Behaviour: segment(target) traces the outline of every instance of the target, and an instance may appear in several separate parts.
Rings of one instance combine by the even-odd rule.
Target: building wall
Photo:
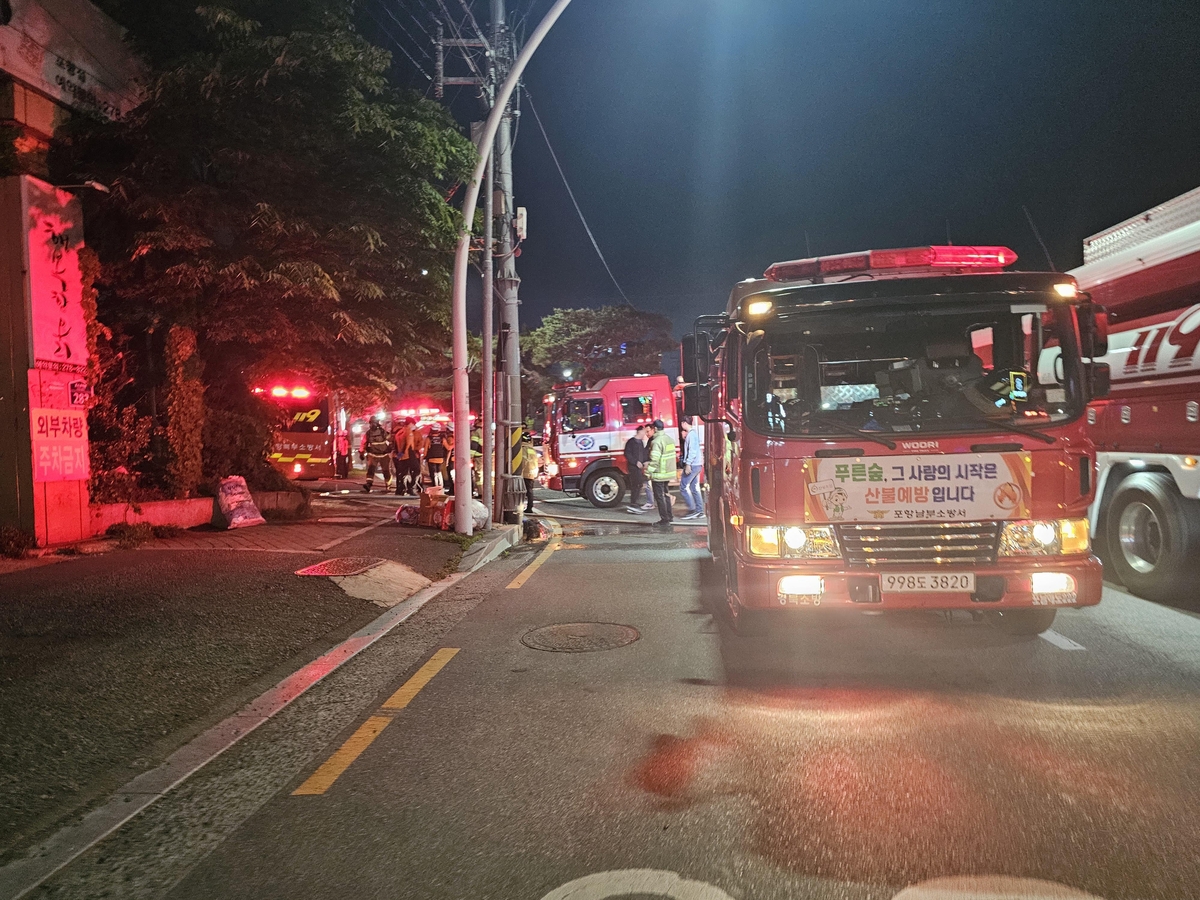
[[[12,18],[0,27],[0,122],[16,128],[13,142],[18,161],[16,171],[46,177],[45,155],[54,132],[71,114],[78,113],[114,118],[124,115],[139,103],[142,68],[123,41],[124,29],[87,0],[11,0]]]

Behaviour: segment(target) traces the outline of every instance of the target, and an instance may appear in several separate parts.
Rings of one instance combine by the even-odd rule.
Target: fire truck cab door
[[[587,453],[608,452],[600,447],[612,448],[614,435],[608,431],[604,399],[601,395],[581,396],[576,395],[571,397],[566,403],[561,424],[562,431],[559,440],[559,452],[564,455]]]

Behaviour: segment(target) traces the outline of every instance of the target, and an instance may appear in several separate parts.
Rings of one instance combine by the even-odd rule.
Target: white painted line
[[[1084,646],[1076,642],[1053,630],[1048,630],[1038,635],[1043,639],[1062,650],[1075,651],[1087,650]]]
[[[26,856],[0,868],[0,897],[18,900],[153,803],[282,710],[317,683],[416,613],[426,603],[470,573],[456,573],[429,587],[391,609],[251,702],[236,714],[215,725],[176,751],[157,767],[134,778],[115,793],[106,803],[32,848]]]
[[[710,884],[684,878],[674,872],[648,869],[627,869],[594,873],[574,880],[555,889],[543,896],[542,900],[605,900],[636,895],[654,896],[671,900],[732,900],[729,894]]]
[[[344,542],[368,532],[380,526],[394,521],[394,517],[390,517],[378,521],[373,524],[357,530],[326,544],[320,546],[316,549],[321,552],[327,551],[332,548]]]

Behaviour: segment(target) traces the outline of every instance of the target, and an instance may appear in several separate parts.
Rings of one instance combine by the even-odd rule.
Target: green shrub
[[[36,542],[33,536],[26,532],[10,526],[1,526],[0,531],[0,555],[11,558],[21,558],[36,546]]]

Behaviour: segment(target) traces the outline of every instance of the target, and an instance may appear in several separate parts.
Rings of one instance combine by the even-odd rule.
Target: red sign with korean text
[[[89,461],[86,412],[75,410],[35,408],[31,411],[33,482],[50,482],[83,480],[89,477]]]
[[[28,176],[23,181],[25,192],[33,368],[79,374],[85,373],[88,356],[86,320],[82,304],[79,252],[83,245],[82,212],[78,200],[69,193]]]

